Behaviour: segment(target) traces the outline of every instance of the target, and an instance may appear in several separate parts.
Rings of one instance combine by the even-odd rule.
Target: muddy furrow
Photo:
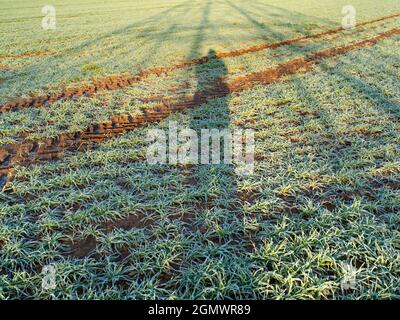
[[[34,96],[27,98],[22,98],[14,100],[0,106],[0,113],[31,107],[39,107],[46,106],[57,101],[62,101],[68,99],[74,99],[83,96],[92,96],[99,91],[121,89],[145,79],[153,75],[157,75],[168,74],[176,70],[188,68],[197,65],[204,64],[215,59],[241,56],[242,55],[270,49],[274,49],[295,43],[307,40],[320,38],[324,36],[336,34],[345,31],[341,28],[337,28],[310,35],[284,40],[276,43],[259,45],[237,50],[222,52],[218,52],[211,56],[207,56],[173,65],[164,67],[159,67],[145,70],[136,75],[114,75],[95,80],[91,84],[75,88],[70,88],[64,89],[57,93],[40,96]],[[357,24],[358,27],[367,25],[398,17],[400,17],[400,13],[364,22]],[[364,30],[356,30],[357,33]]]
[[[304,73],[312,69],[313,65],[314,65],[325,59],[339,56],[354,50],[373,46],[378,42],[384,39],[400,34],[400,28],[396,28],[385,32],[381,33],[374,37],[358,41],[351,42],[350,44],[335,47],[310,54],[305,57],[300,58],[281,64],[276,67],[271,68],[244,76],[238,78],[229,83],[229,88],[231,92],[239,92],[247,89],[257,84],[269,84],[276,81],[284,76],[300,73]]]
[[[5,146],[0,149],[0,175],[3,186],[7,181],[3,176],[8,174],[10,181],[15,165],[24,165],[61,158],[64,152],[68,150],[77,151],[84,151],[93,145],[133,130],[144,125],[160,121],[166,118],[172,113],[199,106],[211,99],[226,96],[231,93],[240,92],[258,84],[270,84],[278,81],[286,76],[307,72],[313,70],[313,66],[325,59],[336,57],[357,49],[371,47],[380,41],[395,35],[400,35],[400,28],[396,28],[367,39],[353,42],[347,45],[336,47],[313,53],[305,57],[289,61],[272,68],[235,79],[227,84],[221,79],[213,84],[210,89],[198,92],[194,95],[185,97],[178,102],[161,102],[159,106],[146,111],[137,116],[127,115],[116,115],[111,117],[110,121],[90,126],[86,131],[74,133],[63,133],[55,138],[37,142],[29,141]]]
[[[0,55],[0,59],[12,59],[25,58],[36,57],[47,56],[52,54],[51,52],[41,51],[37,51],[35,52],[29,52],[21,54],[15,55]]]
[[[223,52],[217,53],[217,57],[219,58],[240,56],[246,54],[265,50],[270,49],[276,49],[280,47],[303,41],[321,38],[321,37],[326,36],[333,35],[344,31],[343,28],[337,28],[322,32],[305,36],[294,38],[271,44],[264,44],[248,47],[249,48],[240,49],[228,52]],[[398,17],[400,17],[400,12],[399,14],[395,14],[388,16],[383,17],[373,20],[363,22],[356,24],[356,27],[366,26],[367,25]],[[357,31],[354,33],[358,33]]]

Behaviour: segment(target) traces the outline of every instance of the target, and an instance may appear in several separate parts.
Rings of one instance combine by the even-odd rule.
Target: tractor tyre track
[[[54,138],[43,141],[29,141],[3,146],[0,150],[0,176],[8,175],[6,182],[11,180],[15,165],[27,165],[39,162],[60,159],[65,151],[82,151],[87,149],[91,146],[151,123],[158,122],[168,117],[170,114],[199,106],[214,98],[224,97],[231,93],[239,93],[258,84],[270,84],[278,81],[286,76],[308,72],[313,70],[313,66],[326,59],[336,57],[357,49],[371,47],[380,41],[395,35],[400,35],[400,28],[395,28],[367,39],[352,42],[346,45],[331,48],[313,53],[301,58],[295,59],[263,71],[240,77],[226,84],[221,81],[215,82],[210,89],[205,90],[184,98],[180,102],[172,103],[164,100],[157,107],[144,111],[141,115],[133,116],[129,114],[112,116],[109,121],[93,125],[83,132],[69,133],[63,133]],[[5,181],[4,176],[1,180],[4,186]]]
[[[75,88],[71,88],[63,89],[57,93],[40,96],[32,96],[28,98],[20,98],[9,102],[0,106],[0,113],[17,110],[30,107],[39,107],[46,106],[59,100],[74,99],[83,96],[91,97],[99,91],[121,89],[132,85],[154,75],[158,76],[164,74],[168,74],[176,70],[181,69],[189,68],[193,66],[207,63],[212,60],[216,59],[234,57],[257,52],[269,49],[272,50],[280,47],[289,45],[294,43],[312,39],[317,39],[329,35],[333,35],[344,31],[344,28],[337,28],[314,34],[293,38],[270,44],[264,44],[253,46],[247,48],[223,52],[218,52],[214,55],[210,56],[204,56],[200,58],[176,64],[169,66],[152,68],[147,70],[142,71],[136,75],[114,75],[105,77],[97,80],[93,80],[91,84]],[[400,17],[400,13],[376,19],[358,23],[357,27],[365,26],[393,18]],[[353,31],[357,33],[364,31],[363,29]]]
[[[15,59],[24,58],[39,57],[48,56],[54,53],[43,51],[35,51],[33,52],[28,52],[20,54],[14,55],[0,55],[0,59]]]

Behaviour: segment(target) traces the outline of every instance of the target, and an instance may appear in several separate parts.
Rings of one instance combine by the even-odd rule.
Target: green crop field
[[[252,0],[122,0],[104,1],[53,0],[55,27],[47,30],[43,25],[45,2],[33,0],[0,0],[0,299],[400,299],[400,2],[396,0]],[[181,128],[231,130],[254,130],[254,173],[238,175],[235,164],[151,164],[146,160],[149,131],[167,130],[173,120]],[[342,28],[343,7],[350,4],[356,9],[356,26],[347,29]],[[46,286],[51,266],[55,278]]]

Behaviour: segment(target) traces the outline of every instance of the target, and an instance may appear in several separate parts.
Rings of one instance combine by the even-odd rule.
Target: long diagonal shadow
[[[123,35],[128,35],[133,31],[132,36],[136,39],[148,36],[150,29],[155,26],[152,24],[156,22],[167,24],[168,28],[162,32],[154,35],[154,41],[150,43],[146,42],[146,51],[151,54],[146,55],[145,60],[137,61],[138,70],[134,71],[140,71],[140,67],[145,62],[151,61],[151,56],[155,56],[162,42],[165,41],[165,36],[171,33],[177,29],[177,25],[176,21],[189,13],[192,9],[189,5],[192,1],[185,1],[152,16],[112,31],[96,38],[85,41],[77,46],[65,50],[54,56],[49,56],[42,60],[40,65],[34,64],[30,64],[20,69],[18,75],[40,75],[46,78],[46,83],[39,83],[35,86],[32,79],[19,79],[23,87],[27,80],[29,83],[29,90],[37,89],[40,87],[51,85],[60,81],[60,75],[64,74],[67,69],[76,68],[75,59],[71,59],[74,55],[95,46],[99,46],[99,42],[104,41],[114,36]],[[129,38],[124,41],[124,45],[128,44],[131,45],[132,43]],[[136,48],[140,48],[141,42],[134,42]],[[182,14],[179,10],[185,9]],[[135,29],[141,27],[140,31]],[[2,93],[2,88],[0,88],[0,93]],[[112,58],[104,58],[107,59],[114,59]]]
[[[343,32],[343,28],[336,28],[317,33],[307,35],[280,41],[273,43],[265,43],[231,51],[219,52],[214,57],[206,56],[163,67],[159,67],[143,70],[135,75],[123,74],[107,76],[99,79],[95,79],[87,85],[76,88],[65,88],[55,93],[40,96],[36,96],[12,100],[3,105],[0,105],[0,113],[30,107],[40,107],[61,99],[71,99],[79,97],[83,95],[90,95],[102,90],[112,90],[127,87],[149,76],[157,74],[167,74],[175,70],[186,68],[199,64],[204,64],[215,58],[235,57],[260,51],[270,49],[277,49],[281,47],[289,46],[287,51],[292,53],[297,52],[304,53],[304,49],[290,45],[309,39],[317,39],[326,36]],[[400,14],[389,15],[377,19],[361,22],[357,26],[371,25],[377,22],[398,17]],[[259,31],[261,38],[265,37],[265,33],[268,29],[258,22],[256,26]],[[176,23],[169,27],[166,33],[170,33],[177,28]],[[363,28],[352,33],[359,33],[364,31]],[[157,50],[150,50],[153,56]],[[279,38],[281,38],[280,34],[274,34]],[[192,54],[190,56],[197,56]]]
[[[150,122],[154,122],[164,119],[174,112],[182,111],[189,108],[198,107],[215,98],[226,98],[229,92],[241,92],[257,84],[268,84],[278,81],[283,77],[313,70],[313,66],[328,58],[336,57],[357,49],[371,47],[384,39],[400,34],[400,28],[395,28],[388,31],[381,33],[374,37],[351,43],[345,46],[331,48],[311,54],[306,57],[292,60],[278,66],[237,78],[227,84],[221,85],[221,77],[217,77],[217,82],[208,89],[204,90],[199,86],[194,98],[190,97],[171,104],[163,104],[151,110],[147,110],[141,115],[133,118],[131,114],[112,116],[111,121],[90,126],[85,132],[65,133],[61,134],[55,138],[44,141],[25,141],[0,148],[0,158],[2,166],[0,166],[0,175],[7,174],[13,170],[15,164],[28,164],[38,161],[44,161],[52,159],[59,159],[64,151],[73,149],[78,152],[95,143],[101,142]],[[202,69],[198,65],[196,72],[200,84]],[[207,72],[212,68],[212,63],[220,60],[213,60]],[[225,91],[227,86],[229,91]]]
[[[213,49],[209,49],[207,62],[203,65],[201,64],[195,65],[195,75],[198,84],[196,92],[192,98],[198,106],[195,110],[189,111],[189,115],[188,124],[189,128],[195,130],[201,141],[201,130],[206,129],[211,130],[215,129],[220,131],[225,129],[229,130],[231,121],[228,101],[230,90],[226,81],[228,70],[223,60],[217,57],[217,53]],[[226,210],[225,222],[229,224],[238,217],[231,212],[239,210],[232,205],[236,198],[236,194],[237,190],[235,172],[232,164],[225,162],[223,155],[224,145],[229,142],[221,140],[221,145],[220,164],[198,164],[193,166],[188,174],[190,175],[188,181],[191,181],[192,187],[196,190],[197,198],[195,199],[197,207],[204,211],[207,210],[212,215],[219,210]],[[211,1],[207,1],[204,6],[203,13],[203,17],[196,36],[193,42],[190,59],[195,59],[199,57],[202,43],[209,28],[209,17],[211,5]],[[212,72],[212,82],[210,91],[215,95],[214,99],[209,100],[204,98],[204,85],[209,77]],[[201,157],[201,151],[199,147],[199,161]]]

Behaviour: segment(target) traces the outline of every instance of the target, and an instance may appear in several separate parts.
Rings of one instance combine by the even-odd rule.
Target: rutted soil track
[[[35,51],[33,52],[27,52],[22,54],[14,55],[0,55],[0,59],[12,59],[23,58],[36,57],[47,56],[52,54],[52,53],[44,51]]]
[[[75,88],[67,88],[58,93],[17,99],[0,106],[0,113],[21,109],[21,108],[46,106],[59,100],[64,99],[78,98],[84,95],[91,96],[99,91],[106,90],[111,90],[123,88],[129,86],[153,75],[167,74],[178,69],[182,69],[206,63],[214,59],[234,57],[269,49],[276,49],[280,47],[307,40],[320,38],[324,36],[331,35],[343,32],[343,28],[337,28],[310,35],[284,40],[276,43],[257,45],[242,49],[224,52],[218,52],[212,56],[206,56],[196,59],[165,67],[161,67],[145,70],[136,75],[115,75],[95,80],[91,84]],[[367,25],[398,17],[400,17],[400,13],[364,22],[357,24],[358,27]]]
[[[165,119],[172,113],[201,105],[211,99],[226,96],[231,93],[241,92],[257,84],[268,84],[278,81],[285,76],[308,72],[313,69],[313,66],[325,59],[335,57],[357,49],[370,47],[382,40],[395,35],[400,35],[400,27],[384,32],[370,38],[352,42],[346,45],[332,48],[313,53],[305,57],[292,60],[272,68],[268,68],[263,71],[240,77],[226,84],[221,79],[213,84],[210,89],[198,92],[194,95],[186,97],[175,103],[162,100],[158,107],[145,111],[140,116],[124,115],[116,115],[111,117],[110,121],[90,126],[86,131],[74,133],[62,133],[56,138],[38,142],[28,141],[21,143],[0,147],[0,186],[6,182],[5,178],[1,176],[9,174],[10,179],[15,165],[25,165],[37,162],[61,158],[64,150],[84,150],[92,145],[109,139],[144,125]]]
[[[342,55],[353,50],[374,46],[377,42],[396,35],[400,35],[400,28],[395,28],[388,31],[381,33],[376,36],[362,40],[352,42],[346,45],[331,48],[310,54],[303,58],[295,59],[285,63],[281,64],[274,68],[269,68],[263,71],[240,77],[232,81],[229,85],[230,91],[235,92],[242,91],[251,87],[257,84],[269,84],[276,81],[283,76],[306,72],[311,70],[312,66],[325,59]]]

